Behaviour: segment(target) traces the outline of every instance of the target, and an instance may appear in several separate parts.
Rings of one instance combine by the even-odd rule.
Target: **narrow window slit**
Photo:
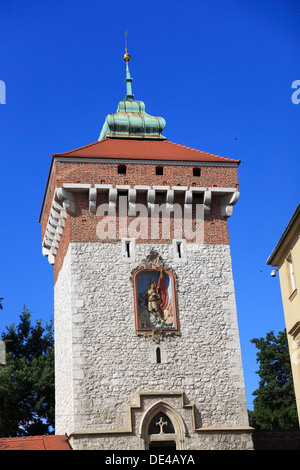
[[[130,241],[126,241],[125,243],[126,253],[126,257],[129,258],[130,258]]]
[[[161,363],[161,352],[160,347],[157,347],[156,350],[156,361],[157,363]]]
[[[181,242],[177,242],[177,249],[178,257],[181,258]]]

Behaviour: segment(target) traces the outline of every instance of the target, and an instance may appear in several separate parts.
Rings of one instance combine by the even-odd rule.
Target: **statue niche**
[[[161,267],[159,268],[143,268],[135,272],[133,278],[134,297],[135,307],[135,326],[137,332],[150,332],[156,329],[167,332],[168,331],[174,332],[178,331],[177,306],[176,302],[175,281],[173,273]]]

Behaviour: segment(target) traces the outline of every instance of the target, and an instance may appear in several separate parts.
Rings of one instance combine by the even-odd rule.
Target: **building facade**
[[[297,407],[299,424],[300,422],[300,298],[298,291],[300,280],[300,203],[296,209],[282,235],[267,261],[268,264],[274,267],[278,267],[281,291],[290,356]],[[271,274],[276,274],[275,269]]]
[[[218,156],[170,142],[162,134],[165,124],[164,119],[146,114],[144,102],[134,100],[128,64],[130,57],[126,50],[126,98],[120,102],[116,113],[107,116],[98,141],[81,148],[53,156],[40,218],[42,229],[43,253],[54,267],[55,297],[56,434],[69,434],[72,449],[152,449],[165,447],[180,449],[252,449],[252,441],[247,412],[227,221],[239,196],[237,172],[239,161]]]

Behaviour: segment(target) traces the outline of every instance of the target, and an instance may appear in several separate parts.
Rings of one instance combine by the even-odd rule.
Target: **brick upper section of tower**
[[[105,190],[106,185],[117,189],[119,194],[124,195],[130,189],[138,188],[135,202],[147,205],[147,190],[142,187],[155,189],[155,203],[162,204],[166,201],[166,189],[174,190],[173,203],[177,203],[184,207],[186,190],[192,194],[192,203],[203,202],[204,191],[208,190],[212,194],[209,213],[205,213],[204,228],[204,244],[229,244],[227,217],[221,213],[221,199],[227,190],[238,192],[238,174],[237,169],[240,161],[222,157],[180,145],[166,140],[106,138],[105,139],[71,151],[53,155],[40,218],[42,229],[42,237],[44,241],[51,216],[57,188],[64,188],[72,192],[75,211],[67,214],[58,238],[59,242],[56,246],[54,269],[57,276],[70,242],[110,242],[110,239],[100,240],[96,230],[99,217],[89,209],[90,189],[98,187],[95,203],[97,207],[101,204],[109,202],[109,189]],[[136,239],[136,243],[172,243],[172,231],[169,239],[153,239],[142,240]],[[50,220],[50,232],[53,227]],[[99,190],[99,185],[104,189]]]

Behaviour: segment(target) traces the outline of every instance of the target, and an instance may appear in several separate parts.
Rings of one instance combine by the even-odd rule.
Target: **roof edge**
[[[278,242],[272,252],[268,258],[266,262],[267,265],[271,265],[283,244],[287,237],[297,218],[300,214],[300,203],[299,203],[295,210],[284,231]]]
[[[44,192],[43,200],[40,212],[40,214],[38,222],[41,224],[44,213],[44,208],[46,200],[48,195],[48,191],[50,183],[52,176],[53,169],[55,158],[55,156],[53,155],[51,160],[50,167],[48,174],[46,186]]]
[[[65,434],[57,435],[52,433],[51,435],[21,436],[14,437],[0,438],[0,450],[65,450],[72,450],[72,448],[69,441],[69,437]]]
[[[167,143],[190,150],[206,154],[216,158],[220,158],[224,162],[228,162],[240,164],[242,160],[228,157],[225,157],[202,150],[198,149],[171,141],[166,138],[146,138],[136,137],[133,139],[127,137],[117,136],[113,136],[111,137],[107,137],[99,141],[93,142],[87,145],[80,147],[76,148],[72,150],[60,153],[55,153],[51,155],[54,157],[63,156],[67,156],[74,153],[88,148],[96,145],[100,145],[109,140],[131,140],[138,141],[136,140],[143,141],[159,141],[163,143]],[[109,157],[112,158],[114,157]]]

